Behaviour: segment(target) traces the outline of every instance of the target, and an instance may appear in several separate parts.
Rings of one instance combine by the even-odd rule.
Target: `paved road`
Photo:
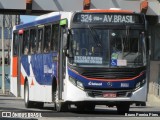
[[[35,116],[34,120],[38,120],[36,119],[43,120],[66,120],[78,120],[76,119],[83,120],[95,120],[100,119],[105,120],[107,116],[107,120],[122,119],[127,120],[129,116],[130,118],[128,119],[132,120],[133,118],[139,120],[139,119],[143,120],[151,120],[151,118],[157,120],[159,120],[160,118],[160,107],[158,106],[149,106],[143,107],[131,106],[130,112],[128,114],[122,115],[118,115],[116,109],[117,108],[109,108],[105,106],[96,106],[96,107],[95,111],[91,112],[87,112],[83,113],[77,112],[73,105],[72,108],[70,112],[65,112],[59,113],[53,110],[54,106],[53,104],[45,104],[44,108],[43,109],[39,109],[33,108],[27,109],[24,107],[24,103],[21,99],[9,96],[6,96],[0,95],[0,116],[9,116],[16,117],[11,119],[17,119],[17,116],[22,117],[26,117],[25,120],[28,119],[32,119],[27,117]],[[5,119],[9,119],[11,118],[7,118]]]

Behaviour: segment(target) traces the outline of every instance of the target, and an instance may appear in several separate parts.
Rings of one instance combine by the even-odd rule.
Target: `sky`
[[[33,21],[37,16],[24,15],[21,15],[20,18],[23,23],[27,23]]]

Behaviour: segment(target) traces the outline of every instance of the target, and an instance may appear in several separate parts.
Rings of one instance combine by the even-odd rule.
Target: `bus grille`
[[[82,75],[88,78],[104,79],[123,79],[132,78],[137,76],[143,71],[129,70],[124,70],[126,71],[122,70],[115,71],[117,70],[109,71],[104,71],[98,70],[100,71],[94,70],[95,71],[90,70],[92,71],[86,71],[81,74]]]

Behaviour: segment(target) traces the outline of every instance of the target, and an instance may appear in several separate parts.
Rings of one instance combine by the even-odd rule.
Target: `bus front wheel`
[[[58,90],[56,90],[55,94],[54,92],[55,96],[55,105],[54,106],[56,111],[59,112],[67,112],[70,108],[70,104],[67,102],[61,102],[58,98],[58,93],[59,95]]]
[[[131,103],[122,102],[117,105],[117,110],[118,114],[124,114],[129,112],[130,104]]]
[[[80,112],[89,111],[94,111],[95,109],[95,104],[84,103],[80,103],[75,106],[77,106],[77,110]]]
[[[67,112],[69,110],[69,106],[71,106],[66,102],[56,102],[55,104],[55,108],[57,112]]]

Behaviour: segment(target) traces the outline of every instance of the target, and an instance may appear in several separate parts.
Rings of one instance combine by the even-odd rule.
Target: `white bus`
[[[146,38],[146,22],[145,15],[126,10],[83,10],[85,11],[71,12],[55,12],[37,17],[35,20],[29,23],[19,25],[14,27],[13,34],[11,62],[11,92],[17,96],[24,98],[26,108],[27,107],[36,107],[34,106],[43,107],[44,102],[54,102],[57,111],[69,111],[70,105],[74,104],[79,111],[88,110],[94,110],[96,105],[116,106],[119,113],[129,112],[130,104],[137,102],[145,102],[147,97],[147,61]]]

